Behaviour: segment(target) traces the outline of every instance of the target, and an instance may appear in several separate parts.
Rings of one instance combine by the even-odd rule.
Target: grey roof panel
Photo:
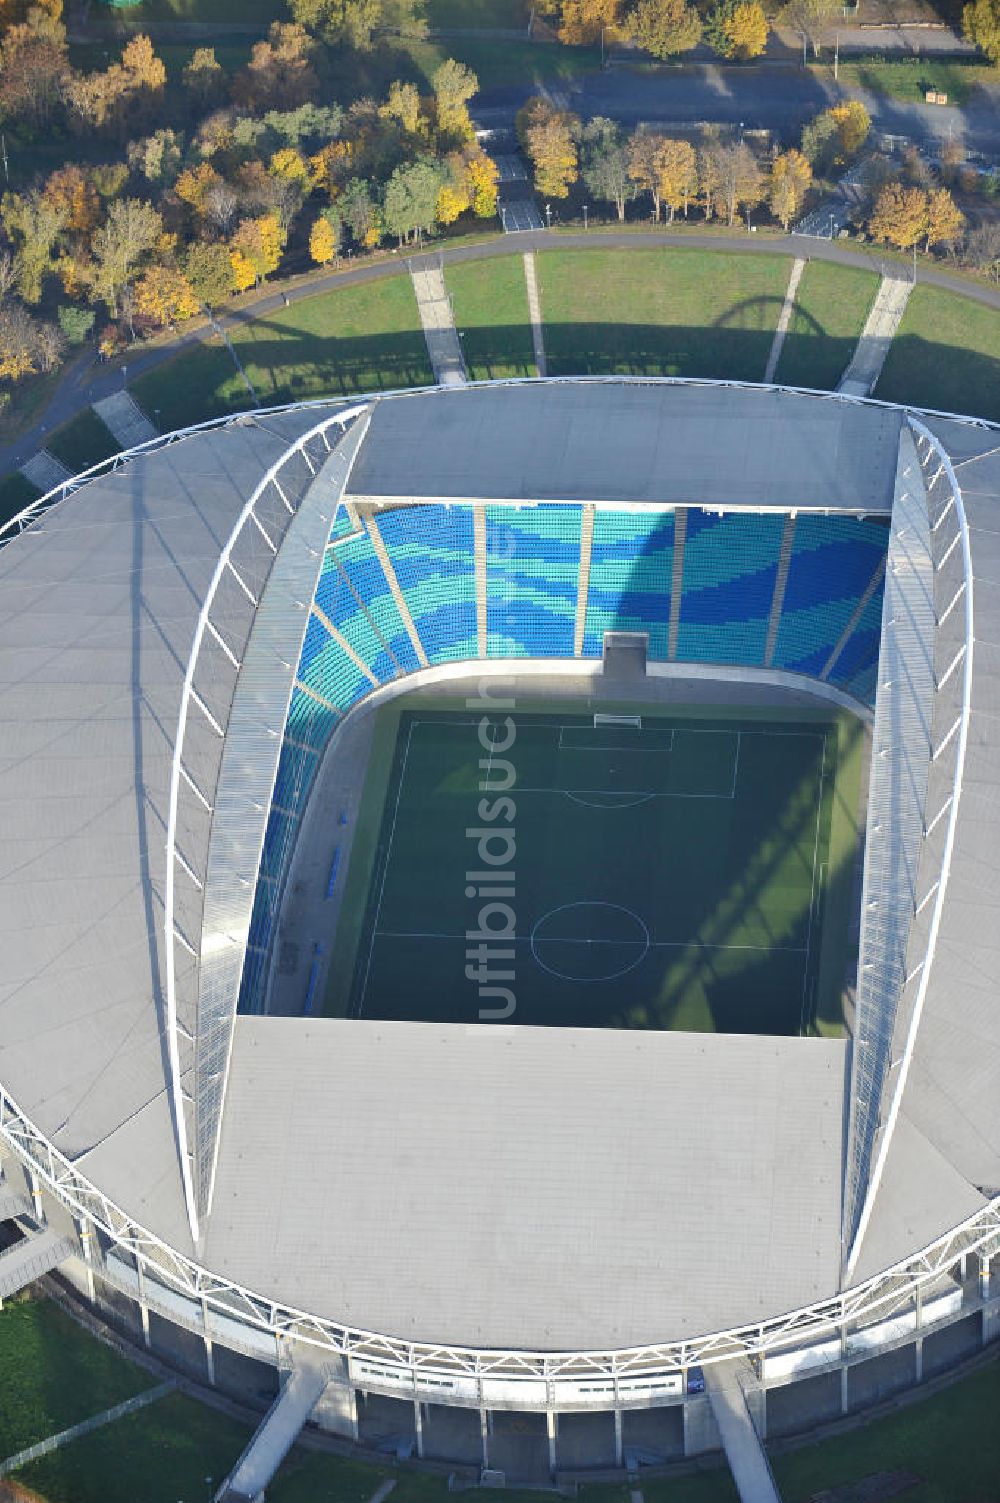
[[[892,501],[900,420],[898,412],[830,398],[813,398],[757,389],[700,387],[666,384],[556,382],[418,393],[376,404],[368,439],[352,476],[350,491],[359,497],[606,501],[783,508],[824,508],[888,514]]]
[[[845,1047],[842,1041],[532,1028],[469,1028],[424,1024],[239,1017],[206,1256],[213,1268],[260,1291],[344,1322],[405,1337],[500,1347],[567,1349],[676,1338],[772,1314],[830,1293],[837,1281]]]

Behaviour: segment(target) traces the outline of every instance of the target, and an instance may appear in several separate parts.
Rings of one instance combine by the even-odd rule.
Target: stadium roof
[[[339,1321],[422,1341],[516,1348],[572,1350],[674,1338],[779,1313],[827,1294],[838,1278],[845,1042],[764,1037],[243,1017],[238,1019],[215,1202],[205,1252],[212,1270]]]
[[[897,410],[841,401],[819,400],[770,389],[597,381],[460,388],[377,403],[368,440],[352,473],[350,492],[357,498],[383,501],[423,499],[546,501],[568,500],[780,509],[820,509],[876,514],[891,510],[901,416]]]
[[[819,1041],[500,1030],[247,1018],[238,1020],[214,1211],[198,1256],[208,1267],[270,1295],[395,1335],[547,1347],[666,1339],[775,1313],[834,1291],[838,1282],[844,1047]],[[169,1101],[162,942],[166,800],[182,682],[202,601],[225,540],[258,478],[323,413],[313,407],[190,437],[95,480],[39,519],[0,554],[0,1081],[46,1137],[133,1217],[181,1251],[191,1251]],[[888,510],[893,491],[901,414],[840,399],[695,386],[572,383],[381,399],[351,480],[359,496],[434,495],[503,497]],[[970,524],[976,634],[965,769],[937,944],[897,1121],[856,1271],[858,1277],[904,1255],[974,1210],[1000,1188],[1000,959],[995,900],[1000,854],[997,663],[1000,644],[1000,465],[995,432],[941,420],[934,428],[957,464]],[[581,1074],[559,1069],[569,1040]],[[580,1286],[564,1277],[571,1256]]]

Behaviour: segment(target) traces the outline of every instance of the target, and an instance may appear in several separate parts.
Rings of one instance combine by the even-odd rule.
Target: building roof
[[[838,1285],[845,1048],[821,1041],[534,1030],[451,1030],[424,1025],[240,1018],[236,1028],[215,1205],[198,1257],[212,1270],[293,1305],[405,1338],[552,1349],[667,1340],[770,1316],[833,1293]],[[88,483],[0,553],[0,1082],[49,1140],[131,1216],[183,1252],[190,1252],[169,1086],[162,944],[166,806],[182,683],[201,605],[222,547],[254,485],[291,442],[323,416],[313,407],[187,438]],[[832,398],[727,388],[621,382],[495,388],[380,399],[351,477],[354,495],[482,497],[830,508],[886,513],[895,481],[900,412]],[[946,898],[899,1115],[856,1274],[911,1252],[1000,1190],[1000,1024],[995,904],[1000,846],[997,668],[1000,639],[1000,465],[994,432],[941,420],[935,429],[956,462],[969,516],[976,645],[964,769]],[[227,723],[231,702],[220,689],[211,709]]]
[[[779,1313],[829,1294],[838,1277],[845,1042],[745,1036],[241,1017],[237,1021],[215,1201],[204,1254],[213,1271],[340,1322],[421,1341],[536,1350],[616,1347],[695,1334]]]
[[[592,501],[781,509],[823,509],[883,515],[891,510],[901,415],[898,410],[762,388],[600,380],[477,386],[409,395],[376,403],[368,439],[352,475],[350,491],[357,497],[384,501],[422,499],[545,501]]]
[[[40,517],[0,555],[0,1078],[14,1099],[56,1147],[152,1230],[184,1247],[188,1240],[167,1090],[162,914],[166,805],[182,681],[199,610],[223,542],[259,475],[315,417],[299,412],[190,437],[94,480]]]

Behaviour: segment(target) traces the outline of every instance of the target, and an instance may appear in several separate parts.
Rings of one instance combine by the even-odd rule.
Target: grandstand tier
[[[266,840],[241,1001],[244,1011],[261,1007],[263,972],[256,958],[267,950],[290,852],[323,744],[344,714],[375,687],[419,668],[415,637],[429,666],[485,658],[600,659],[607,631],[646,634],[649,661],[784,668],[830,682],[870,706],[879,638],[887,529],[884,522],[845,515],[790,515],[649,506],[629,509],[578,505],[423,504],[357,512],[342,502],[333,523],[300,658]]]

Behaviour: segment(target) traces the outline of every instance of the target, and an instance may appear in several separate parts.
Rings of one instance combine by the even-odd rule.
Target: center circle
[[[532,956],[540,968],[557,978],[577,982],[596,982],[617,979],[636,968],[646,957],[651,944],[648,928],[641,918],[628,907],[601,901],[581,901],[559,906],[540,917],[532,928],[530,941]]]

